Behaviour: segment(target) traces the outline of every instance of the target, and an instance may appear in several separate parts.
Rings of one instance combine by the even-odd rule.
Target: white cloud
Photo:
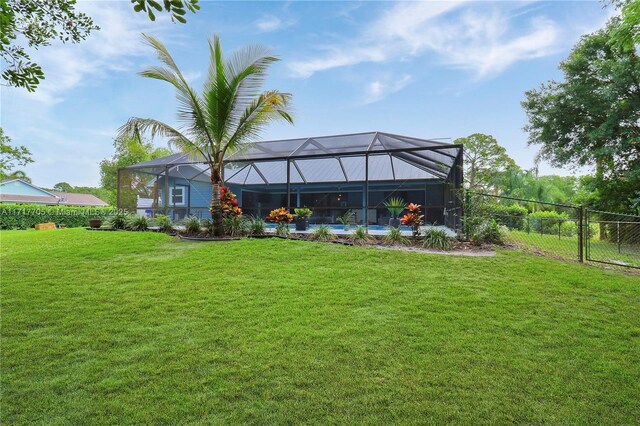
[[[367,96],[365,100],[365,104],[373,103],[383,99],[390,94],[400,91],[412,81],[411,75],[405,74],[398,80],[392,80],[391,78],[377,79],[369,84],[367,87]]]
[[[432,53],[438,61],[449,66],[471,71],[478,79],[498,74],[515,62],[549,55],[556,52],[562,40],[560,28],[554,21],[543,17],[535,17],[527,22],[527,26],[516,28],[508,13],[508,9],[522,7],[522,4],[500,4],[499,8],[483,4],[481,8],[462,2],[412,2],[396,4],[384,12],[379,18],[364,26],[364,30],[352,41],[323,47],[324,54],[311,59],[292,62],[289,66],[295,76],[305,78],[312,76],[316,72],[368,62],[386,62],[414,57]]]
[[[295,21],[290,19],[284,20],[276,16],[272,15],[265,15],[255,22],[255,24],[260,31],[265,32],[271,32],[283,29],[291,26],[295,24]]]

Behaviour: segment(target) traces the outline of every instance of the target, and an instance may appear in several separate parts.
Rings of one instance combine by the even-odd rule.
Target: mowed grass
[[[524,231],[510,230],[507,234],[507,241],[515,244],[525,249],[548,254],[555,257],[570,260],[578,261],[578,236],[571,237],[537,233],[533,232],[528,233]],[[589,254],[588,259],[585,253],[585,260],[591,260],[599,262],[605,262],[640,267],[640,245],[622,244],[619,247],[616,243],[596,238],[591,238],[588,243],[589,245]]]
[[[640,414],[640,279],[636,276],[505,250],[490,258],[458,257],[271,239],[213,243],[186,243],[156,233],[97,232],[73,229],[58,231],[1,231],[1,267],[2,349],[0,418],[3,424],[439,424],[637,424]]]

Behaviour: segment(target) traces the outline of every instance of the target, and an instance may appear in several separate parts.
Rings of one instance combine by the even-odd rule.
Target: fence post
[[[584,212],[584,208],[585,207],[581,206],[577,208],[578,228],[578,259],[581,264],[584,260],[583,253],[584,255],[584,228],[583,223],[585,218]]]
[[[620,223],[621,222],[617,221],[617,242],[618,254],[622,253],[621,252],[620,234]]]

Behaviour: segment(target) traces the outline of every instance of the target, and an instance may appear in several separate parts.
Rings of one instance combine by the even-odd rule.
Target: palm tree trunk
[[[213,228],[213,233],[215,237],[222,237],[224,233],[223,224],[222,211],[220,199],[220,189],[223,184],[221,177],[219,167],[216,163],[211,169],[212,196],[210,210],[212,218]]]

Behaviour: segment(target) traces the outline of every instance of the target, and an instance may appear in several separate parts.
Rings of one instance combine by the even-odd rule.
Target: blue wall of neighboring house
[[[0,193],[5,194],[17,195],[40,196],[50,196],[52,195],[45,191],[18,180],[14,181],[10,181],[0,184]]]

